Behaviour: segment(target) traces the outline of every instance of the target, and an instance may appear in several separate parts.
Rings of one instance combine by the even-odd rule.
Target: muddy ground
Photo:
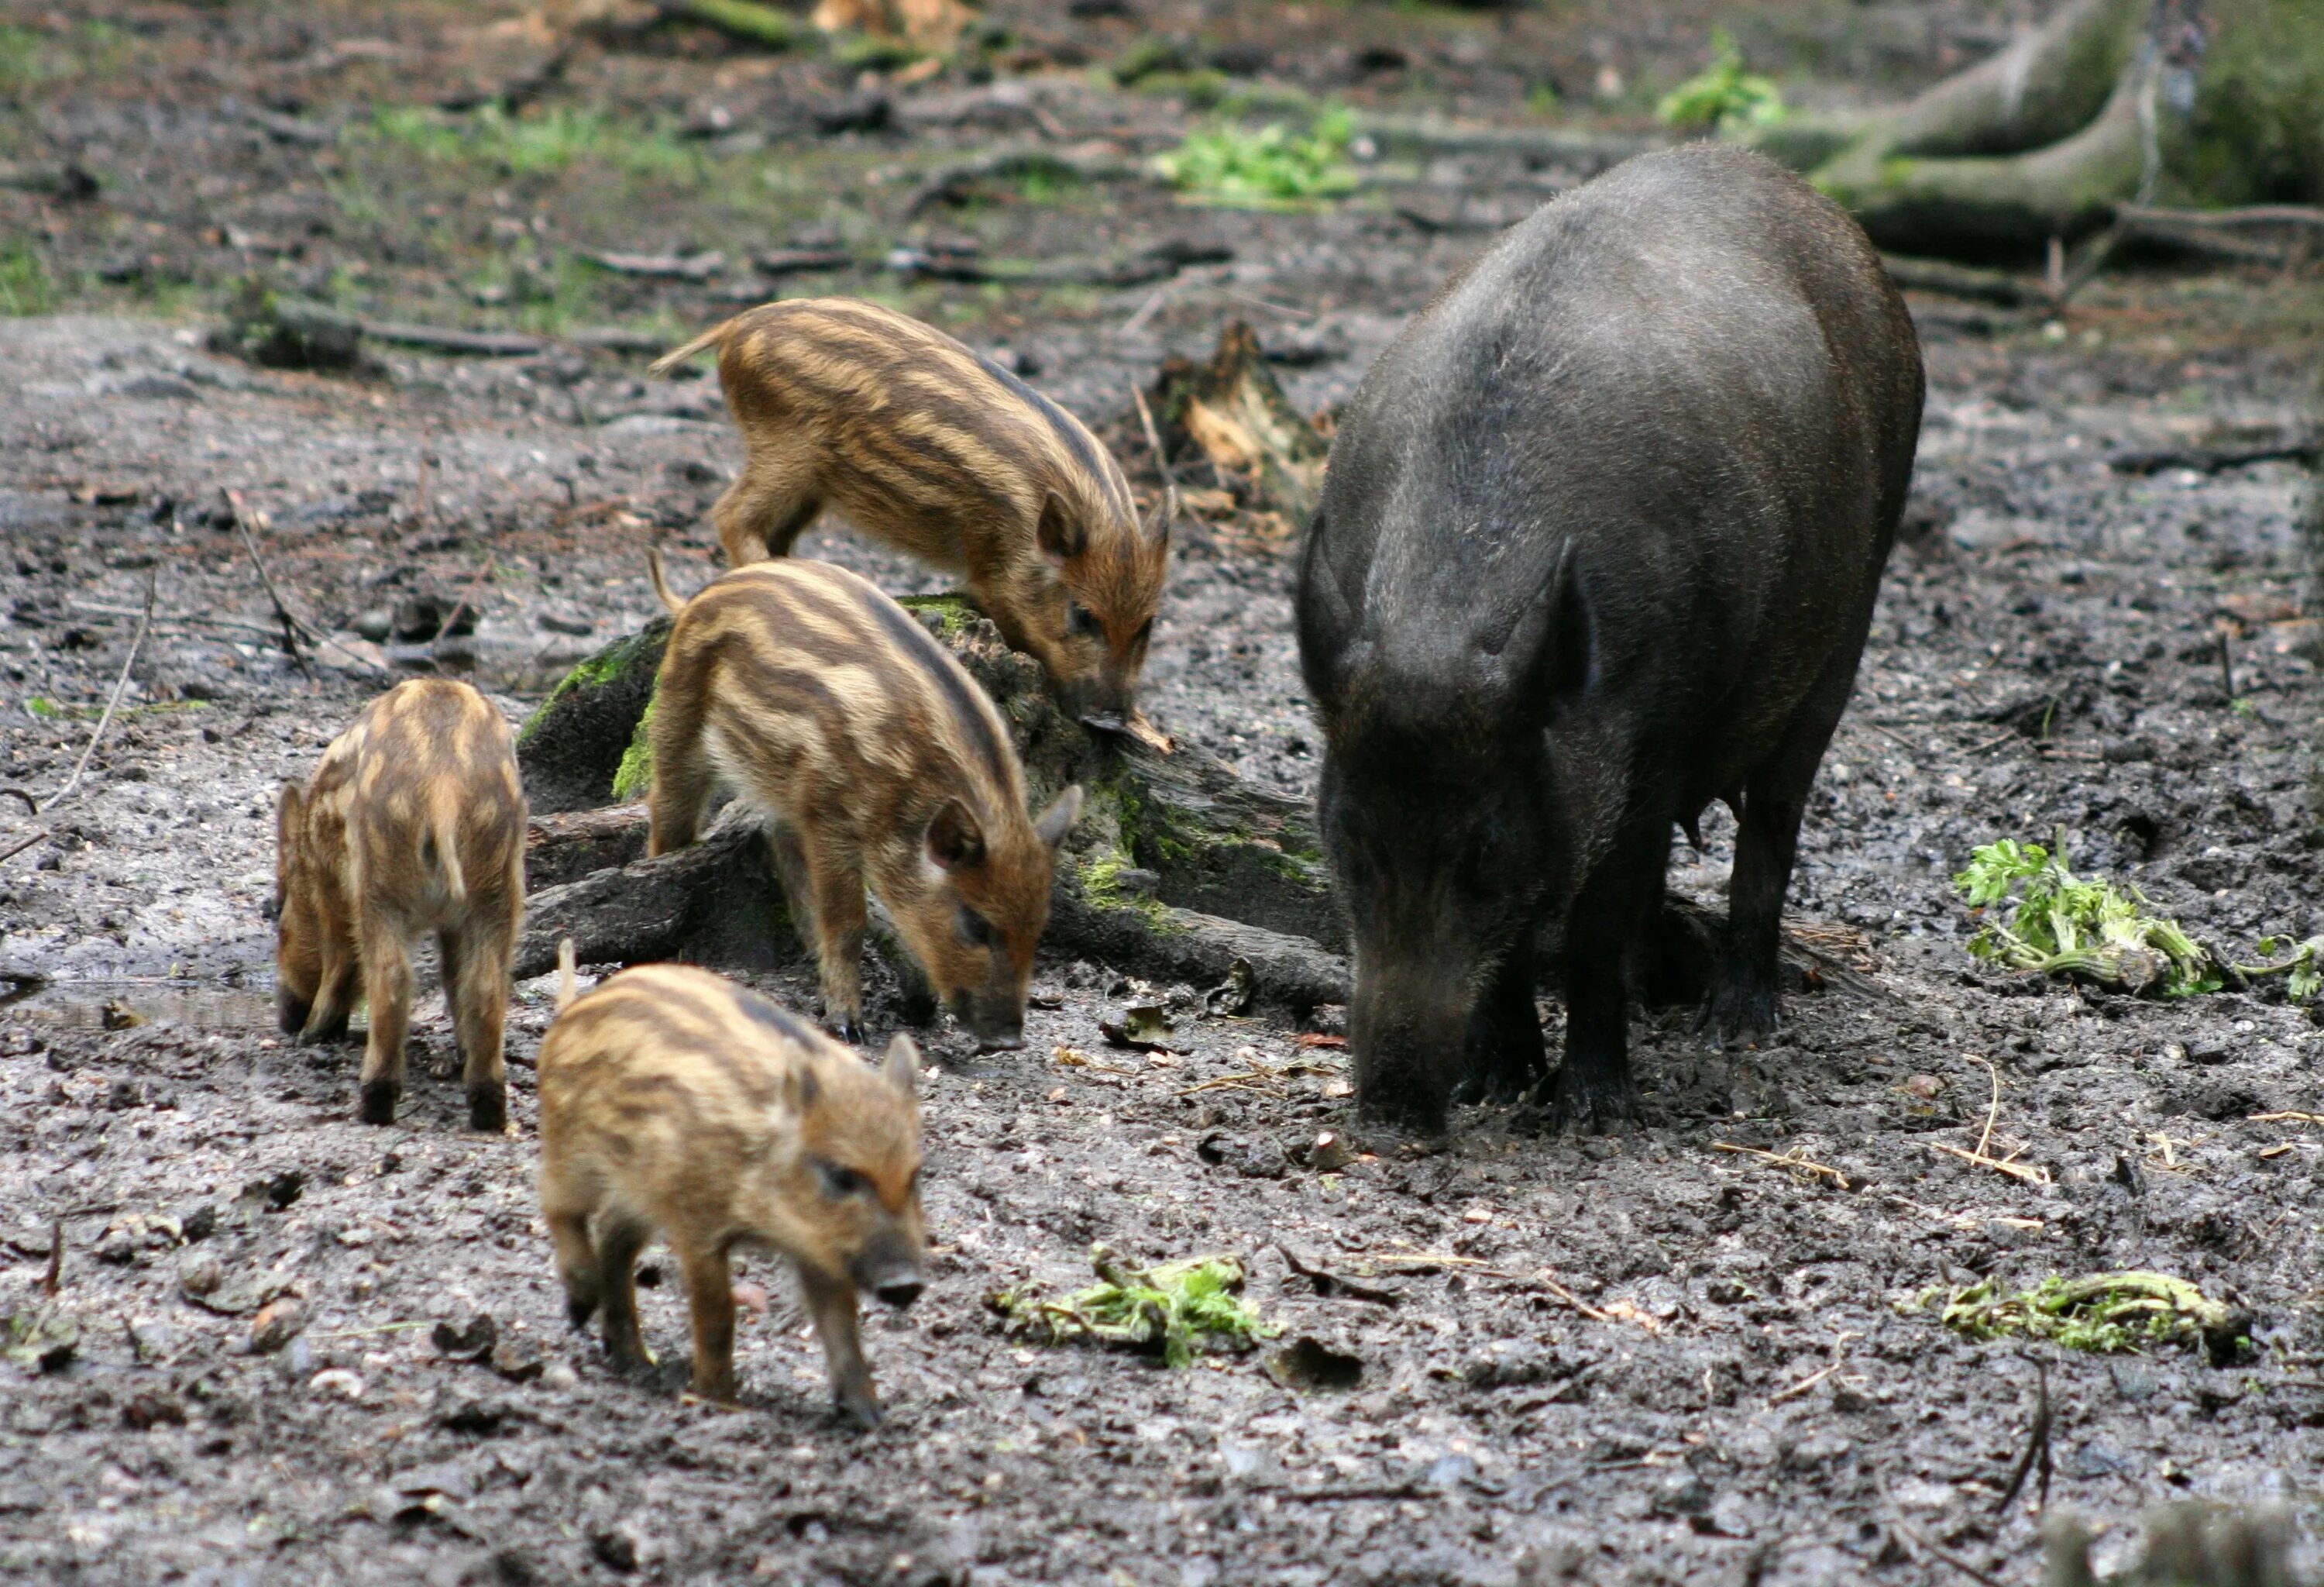
[[[1096,1026],[1122,992],[1110,966],[1045,959],[1026,1054],[929,1079],[927,1208],[940,1249],[927,1296],[866,1333],[890,1421],[869,1437],[836,1426],[781,1275],[742,1338],[742,1410],[613,1378],[563,1317],[533,1200],[531,1059],[549,1014],[542,983],[522,985],[511,1032],[513,1132],[465,1131],[438,1004],[397,1127],[352,1122],[354,1049],[294,1050],[270,1030],[272,801],[395,667],[464,669],[519,719],[571,660],[646,616],[642,547],[668,535],[686,581],[711,572],[701,514],[739,453],[704,380],[645,384],[641,360],[561,340],[536,356],[455,360],[381,346],[359,375],[272,372],[202,350],[237,279],[253,272],[365,316],[550,335],[613,327],[645,346],[779,288],[875,294],[1009,354],[1133,458],[1127,388],[1248,316],[1302,408],[1329,405],[1482,232],[1582,172],[1498,155],[1386,161],[1336,209],[1259,216],[1185,208],[1140,181],[1010,187],[907,215],[919,178],[1001,138],[1166,147],[1220,90],[1295,106],[1301,93],[1537,123],[1540,93],[1618,131],[1702,58],[1702,7],[1464,14],[1349,5],[1018,17],[978,68],[910,84],[813,51],[768,62],[682,29],[555,51],[511,11],[146,6],[14,13],[0,37],[0,780],[44,795],[65,783],[126,657],[149,586],[160,614],[78,792],[37,817],[1,808],[0,898],[0,967],[26,994],[0,1011],[0,1315],[78,1324],[69,1361],[0,1364],[0,1574],[34,1582],[1752,1582],[2033,1581],[2034,1493],[2003,1500],[2047,1362],[2055,1504],[2100,1525],[2102,1564],[2135,1556],[2139,1513],[2172,1497],[2289,1500],[2309,1528],[2324,1444],[2324,1144],[2317,1024],[2273,988],[2164,1003],[2014,978],[1975,964],[1949,880],[1978,843],[2066,831],[2072,853],[2245,960],[2264,935],[2324,932],[2310,776],[2317,648],[2295,463],[2126,473],[2110,457],[2295,426],[2310,399],[2324,295],[2314,274],[2140,272],[2101,280],[2060,318],[1916,298],[1933,385],[1914,513],[1804,835],[1794,925],[1843,970],[1793,990],[1784,1033],[1757,1049],[1708,1049],[1682,1013],[1646,1018],[1637,1051],[1649,1124],[1619,1140],[1554,1139],[1523,1112],[1466,1112],[1450,1150],[1310,1170],[1305,1148],[1346,1121],[1342,1053],[1282,1025],[1182,1013],[1178,1055],[1109,1048]],[[1222,508],[1185,532],[1150,667],[1152,714],[1263,781],[1306,792],[1315,760],[1287,627],[1286,561],[1263,520]],[[1240,1256],[1261,1317],[1360,1361],[1353,1388],[1292,1390],[1244,1354],[1178,1370],[1004,1337],[983,1295],[1082,1280],[1093,1241],[1141,1260],[1216,1249]],[[2250,1355],[2221,1368],[2183,1351],[2113,1358],[1959,1339],[1903,1304],[1929,1286],[2127,1268],[2177,1273],[2253,1312]],[[1899,92],[1994,42],[2002,8],[1768,5],[1745,36],[1806,97]],[[1226,247],[1232,258],[1129,288],[913,281],[881,265],[890,245],[975,241],[989,259],[1116,256],[1167,238]],[[511,88],[575,133],[546,165],[488,141],[472,112],[376,110]],[[475,639],[421,656],[360,637],[416,595],[480,604]],[[244,492],[272,578],[337,645],[293,665],[221,492]],[[711,280],[638,281],[576,264],[579,248],[725,252]],[[1092,78],[1141,39],[1185,35],[1181,61],[1137,92]],[[939,584],[825,526],[807,546],[907,591]],[[851,252],[828,277],[763,279],[751,253],[807,245]],[[1730,829],[1714,824],[1674,882],[1715,902]],[[496,1320],[505,1372],[431,1339],[482,1313]],[[1393,1295],[1393,1304],[1318,1296],[1284,1250]],[[649,1337],[681,1357],[683,1311],[669,1282],[645,1295]],[[293,1300],[304,1332],[254,1352],[254,1312]],[[1960,1160],[1987,1130],[2017,1177]]]

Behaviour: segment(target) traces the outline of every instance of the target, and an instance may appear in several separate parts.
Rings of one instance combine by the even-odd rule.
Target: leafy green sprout
[[[1680,129],[1728,132],[1773,125],[1784,120],[1788,111],[1775,83],[1765,76],[1746,72],[1742,53],[1733,36],[1724,27],[1715,27],[1711,34],[1714,59],[1710,69],[1680,85],[1660,101],[1656,115],[1665,124]]]
[[[1286,123],[1276,122],[1253,131],[1227,122],[1194,131],[1177,150],[1157,156],[1155,168],[1173,186],[1197,201],[1230,208],[1287,209],[1314,207],[1355,190],[1359,176],[1346,156],[1353,137],[1353,116],[1345,107],[1333,106],[1317,115],[1306,134],[1296,135]]]
[[[18,238],[0,243],[0,317],[30,317],[47,313],[54,307],[56,296],[54,282],[43,259],[29,244]]]
[[[2139,1353],[2151,1347],[2176,1344],[2199,1345],[2228,1355],[2245,1342],[2233,1337],[2237,1321],[2228,1308],[2185,1280],[2153,1272],[2122,1271],[2070,1278],[2053,1275],[2031,1287],[2005,1295],[1992,1279],[1966,1287],[1934,1287],[1916,1296],[1902,1308],[1917,1312],[1941,1299],[1941,1324],[1969,1339],[2031,1338],[2051,1341],[2064,1348],[2096,1353]]]
[[[988,1296],[988,1305],[1008,1320],[1010,1328],[1046,1343],[1096,1342],[1159,1356],[1168,1368],[1188,1367],[1200,1346],[1248,1349],[1281,1330],[1262,1321],[1239,1294],[1245,1278],[1240,1263],[1230,1256],[1184,1258],[1137,1271],[1121,1267],[1104,1245],[1094,1245],[1090,1256],[1098,1282],[1056,1299],[1040,1300],[1007,1289]]]
[[[2173,920],[2153,914],[2149,901],[2139,890],[2076,876],[2066,864],[2062,829],[2056,834],[2057,852],[2008,839],[1975,849],[1969,867],[1955,876],[1953,883],[1971,909],[1986,913],[1985,922],[1968,946],[1971,955],[2014,968],[2048,974],[2077,974],[2135,992],[2156,986],[2164,996],[2181,997],[2218,991],[2223,983],[2217,958]],[[2015,900],[2005,920],[1998,908]]]

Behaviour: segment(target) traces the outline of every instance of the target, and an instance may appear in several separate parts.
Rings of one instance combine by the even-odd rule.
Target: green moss
[[[915,613],[933,612],[939,614],[941,635],[948,640],[959,638],[972,623],[982,619],[983,614],[972,597],[963,592],[954,591],[928,595],[910,595],[899,598],[898,604]]]
[[[2172,163],[2192,197],[2213,203],[2313,202],[2324,198],[2324,28],[2319,28],[2314,0],[2220,0],[2214,9],[2213,45],[2198,75],[2196,101],[2181,148]]]
[[[610,644],[580,661],[559,680],[546,698],[529,716],[517,736],[520,746],[530,742],[550,710],[575,692],[601,686],[627,671],[640,655],[641,648],[660,642],[664,633],[658,628],[650,625],[646,632]]]
[[[1167,908],[1156,896],[1128,894],[1120,889],[1120,875],[1124,869],[1134,868],[1134,861],[1118,849],[1108,848],[1091,854],[1076,863],[1082,893],[1086,901],[1101,909],[1125,910],[1139,915],[1154,932],[1166,933],[1178,929],[1170,921]]]
[[[612,792],[615,800],[624,802],[643,797],[651,784],[652,760],[650,733],[656,701],[650,697],[634,731],[632,741],[618,764],[612,784]]]

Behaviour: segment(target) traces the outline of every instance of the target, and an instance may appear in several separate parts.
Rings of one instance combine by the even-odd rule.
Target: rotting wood
[[[1172,459],[1198,453],[1223,475],[1249,479],[1259,506],[1280,513],[1293,524],[1303,524],[1312,513],[1320,493],[1329,443],[1284,394],[1248,320],[1235,319],[1223,329],[1211,358],[1200,364],[1177,356],[1166,360],[1148,397]]]

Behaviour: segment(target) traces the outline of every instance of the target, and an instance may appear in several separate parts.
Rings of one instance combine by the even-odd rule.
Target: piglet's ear
[[[985,838],[975,817],[961,800],[950,798],[935,814],[926,834],[926,851],[931,862],[948,872],[980,865],[985,855]]]
[[[305,799],[301,789],[294,783],[285,783],[281,789],[278,804],[278,841],[287,844],[302,825],[305,812]]]
[[[1084,801],[1083,790],[1079,785],[1070,785],[1035,822],[1035,833],[1047,846],[1055,851],[1077,819]]]
[[[1037,540],[1042,551],[1054,562],[1063,563],[1082,556],[1087,549],[1086,530],[1061,496],[1052,491],[1046,497],[1037,529]]]
[[[881,1071],[886,1080],[907,1095],[914,1093],[919,1061],[918,1048],[908,1034],[898,1032],[893,1037],[886,1050]]]

